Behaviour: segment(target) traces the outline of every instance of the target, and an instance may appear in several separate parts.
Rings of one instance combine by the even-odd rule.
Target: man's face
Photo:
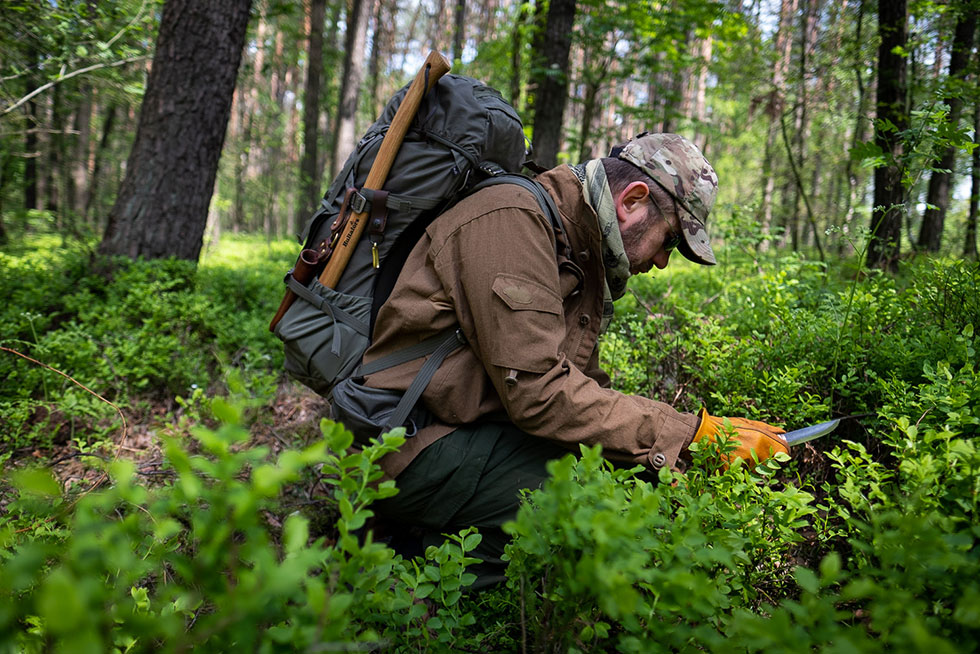
[[[672,235],[681,233],[677,215],[661,213],[659,208],[646,193],[639,188],[631,189],[632,184],[620,196],[621,200],[618,204],[619,225],[625,251],[630,264],[630,274],[645,273],[655,266],[659,269],[664,269],[668,264],[672,250],[665,249],[664,245],[672,242]],[[645,191],[647,185],[635,182]]]

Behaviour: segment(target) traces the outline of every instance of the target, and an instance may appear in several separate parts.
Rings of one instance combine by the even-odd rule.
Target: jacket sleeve
[[[431,254],[436,272],[453,303],[468,342],[483,365],[510,418],[522,431],[573,447],[577,444],[601,444],[608,458],[642,464],[654,469],[675,465],[679,455],[691,441],[697,425],[697,416],[679,413],[667,404],[624,394],[599,385],[605,379],[589,367],[588,373],[573,365],[562,350],[567,333],[551,226],[541,214],[519,209],[499,209],[464,223]]]

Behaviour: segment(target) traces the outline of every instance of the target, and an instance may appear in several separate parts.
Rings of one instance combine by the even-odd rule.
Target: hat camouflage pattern
[[[617,157],[638,167],[667,192],[685,212],[678,212],[683,240],[678,248],[685,257],[699,264],[712,265],[716,262],[705,228],[707,217],[713,206],[717,193],[718,179],[714,170],[698,148],[686,138],[675,134],[654,134],[644,133],[617,147],[610,152],[610,157]]]

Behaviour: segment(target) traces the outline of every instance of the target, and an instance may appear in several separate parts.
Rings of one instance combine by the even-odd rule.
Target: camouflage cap
[[[674,134],[654,134],[644,133],[615,148],[609,153],[638,167],[674,198],[683,211],[678,212],[683,240],[678,248],[685,257],[697,263],[711,266],[717,262],[711,247],[705,227],[708,215],[713,206],[717,193],[718,179],[714,170],[698,148],[684,137]]]

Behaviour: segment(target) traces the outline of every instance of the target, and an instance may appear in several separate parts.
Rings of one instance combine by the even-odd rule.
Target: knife
[[[791,446],[796,446],[813,440],[826,435],[834,431],[842,420],[839,418],[782,434],[783,439]]]

